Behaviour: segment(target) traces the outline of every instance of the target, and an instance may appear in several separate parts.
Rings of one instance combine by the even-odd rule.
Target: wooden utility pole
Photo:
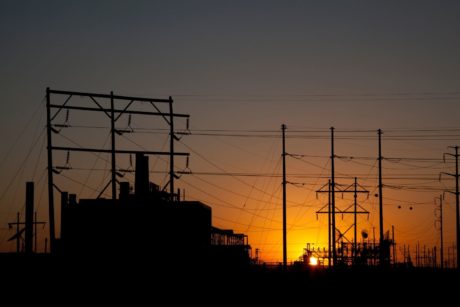
[[[51,111],[50,90],[48,87],[46,90],[46,96],[47,118],[47,157],[48,167],[47,171],[48,175],[48,194],[49,216],[49,221],[50,243],[50,253],[54,253],[55,233],[54,204],[54,193],[53,170],[53,164],[52,151],[53,153],[52,144],[52,134]]]
[[[436,218],[439,218],[439,219],[440,220],[436,219],[436,222],[439,222],[440,240],[440,266],[442,270],[444,267],[444,251],[443,232],[443,195],[440,195],[439,198],[439,217],[437,215]],[[436,199],[435,197],[435,205],[436,203],[437,197]]]
[[[170,201],[173,202],[174,200],[174,182],[175,178],[174,167],[174,143],[175,139],[174,128],[174,123],[173,104],[173,100],[171,96],[169,96],[169,101],[168,99],[169,107],[169,117],[170,139],[170,153],[169,157],[170,163],[170,169],[169,174],[170,172]]]
[[[112,199],[114,203],[116,199],[116,154],[115,133],[116,133],[115,124],[114,102],[113,91],[111,91],[110,94],[110,99],[111,107],[110,111],[111,129],[111,179],[112,195]]]
[[[281,128],[282,128],[282,156],[283,178],[282,182],[283,190],[283,267],[285,271],[287,268],[287,244],[286,223],[286,183],[287,185],[286,176],[286,161],[285,140],[285,134],[286,126],[284,123]]]
[[[335,267],[337,262],[336,245],[336,236],[335,234],[336,230],[335,207],[335,167],[334,162],[335,158],[334,147],[334,127],[330,127],[331,133],[331,157],[330,155],[331,161],[331,194],[332,228],[332,250],[333,266]]]
[[[382,162],[381,139],[382,132],[380,128],[378,131],[378,163],[379,173],[378,177],[379,182],[378,186],[379,194],[379,250],[380,265],[384,264],[384,242],[383,219],[383,197],[382,192],[383,188],[382,179]]]
[[[36,229],[38,224],[46,224],[46,222],[38,222],[36,212],[34,220],[34,182],[26,182],[26,196],[25,221],[21,222],[20,219],[20,214],[18,211],[16,222],[7,223],[11,230],[16,225],[16,232],[8,241],[16,240],[16,250],[18,254],[23,251],[27,254],[33,254],[34,250],[34,235],[35,237],[35,250],[37,247],[37,242],[36,237],[37,233]],[[21,237],[24,232],[24,242],[23,249],[21,249]],[[24,227],[20,228],[22,224]]]
[[[393,263],[396,267],[397,262],[396,255],[396,249],[395,236],[394,225],[392,225],[392,237],[393,253]]]
[[[331,265],[331,242],[331,236],[332,234],[331,227],[332,229],[331,220],[331,181],[329,178],[328,183],[328,266],[330,269]]]
[[[442,196],[440,199],[440,245],[441,243],[440,249],[440,253],[441,269],[444,268],[444,250],[443,231],[443,209]]]

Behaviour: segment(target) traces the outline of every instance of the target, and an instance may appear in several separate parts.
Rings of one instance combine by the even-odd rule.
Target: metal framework
[[[451,193],[455,195],[456,203],[455,218],[456,224],[455,229],[456,227],[456,262],[457,270],[460,270],[460,212],[460,201],[459,180],[460,176],[459,171],[459,164],[458,162],[460,154],[459,153],[459,146],[450,146],[447,148],[455,150],[455,154],[449,153],[444,153],[443,158],[445,162],[446,155],[455,158],[455,173],[451,173],[441,172],[440,175],[440,180],[442,174],[444,174],[455,178],[455,192],[447,190],[446,192]]]
[[[332,190],[331,180],[325,185],[316,191],[316,193],[328,193],[328,203],[318,210],[315,214],[328,214],[328,222],[329,226],[328,237],[329,245],[328,250],[329,266],[331,257],[330,252],[332,249],[332,257],[334,261],[337,261],[337,253],[335,256],[337,246],[330,246],[332,245],[337,245],[334,239],[331,243],[331,238],[335,238],[335,231],[339,232],[340,238],[349,241],[344,235],[353,227],[354,229],[354,241],[352,244],[352,252],[353,258],[356,258],[358,249],[357,242],[357,214],[365,214],[369,215],[368,211],[358,204],[357,200],[358,194],[369,194],[368,190],[358,184],[356,176],[354,179],[354,183],[344,189],[340,189],[340,185],[336,183],[335,188],[336,192],[343,193],[353,193],[354,197],[354,202],[345,209],[336,208],[332,210],[331,198]],[[347,230],[342,233],[331,220],[335,220],[335,218],[331,218],[337,214],[341,214],[343,218],[344,214],[354,214],[354,222]]]
[[[116,95],[112,92],[109,94],[104,94],[81,92],[54,90],[47,88],[46,93],[47,123],[47,149],[49,213],[50,248],[51,252],[55,252],[55,230],[54,207],[54,188],[59,189],[54,183],[53,174],[58,168],[53,165],[53,151],[64,151],[111,153],[111,179],[104,189],[111,184],[112,192],[112,199],[116,201],[116,154],[134,154],[139,152],[152,155],[165,155],[169,156],[169,183],[170,200],[174,201],[174,181],[175,177],[174,168],[174,156],[188,156],[190,153],[179,152],[175,152],[174,147],[174,143],[177,138],[174,133],[174,118],[178,117],[188,119],[190,115],[184,114],[178,114],[173,112],[173,100],[170,96],[168,99],[161,99],[138,97]],[[62,127],[66,125],[53,125],[53,121],[62,110],[77,110],[91,112],[103,112],[107,117],[110,122],[111,140],[111,149],[53,146],[52,138],[52,134],[60,132],[55,128]],[[115,124],[123,114],[132,114],[154,116],[161,116],[169,127],[169,151],[165,152],[159,151],[149,151],[121,150],[116,148],[116,134],[120,134],[122,131],[116,129]],[[73,106],[67,105],[73,96],[86,97],[94,103],[94,107]],[[152,112],[135,110],[129,108],[139,102],[147,102],[155,109]],[[61,104],[52,103],[51,99],[53,95],[58,96],[66,96],[65,101]],[[162,112],[155,104],[169,104],[169,112]],[[125,103],[124,108],[120,109],[116,109],[114,105],[115,100],[120,101]],[[105,107],[99,102],[103,100],[110,102],[110,108]],[[55,110],[53,114],[51,110]]]

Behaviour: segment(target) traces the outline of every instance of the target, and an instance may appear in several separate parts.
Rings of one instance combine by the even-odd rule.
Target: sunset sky
[[[288,260],[297,260],[307,242],[324,248],[327,243],[327,217],[314,214],[327,202],[327,195],[316,196],[315,191],[325,184],[330,173],[330,126],[336,127],[337,181],[347,187],[355,178],[370,191],[370,198],[360,197],[360,203],[371,215],[358,218],[359,230],[375,231],[378,239],[377,156],[377,129],[383,129],[384,183],[384,230],[394,227],[397,244],[439,246],[439,233],[435,227],[435,198],[455,185],[452,177],[445,176],[439,181],[439,172],[455,172],[452,158],[443,163],[443,152],[449,152],[447,146],[460,145],[459,105],[460,93],[460,3],[456,1],[270,1],[2,1],[0,5],[0,118],[0,251],[14,251],[15,243],[5,241],[15,233],[6,224],[15,220],[16,212],[24,212],[25,181],[35,181],[39,219],[47,221],[45,103],[45,88],[161,98],[173,97],[175,112],[190,114],[191,135],[183,136],[177,145],[178,150],[190,152],[190,175],[182,175],[175,185],[185,191],[186,199],[202,201],[213,208],[213,225],[247,233],[254,252],[257,247],[265,261],[282,260],[281,203],[281,124],[287,124],[287,153],[300,155],[287,158],[288,202]],[[109,177],[109,164],[91,155],[72,154],[69,163],[73,169],[55,177],[56,184],[81,198],[94,197]],[[108,124],[103,117],[86,117],[82,113],[70,112],[67,123],[72,126],[53,136],[58,144],[65,144],[69,138],[80,145],[107,146]],[[130,123],[135,132],[118,138],[120,144],[129,148],[164,149],[164,124],[133,116]],[[454,241],[455,202],[452,194],[445,194],[445,258]],[[164,186],[168,161],[151,157],[151,180]],[[337,194],[337,206],[345,209],[352,201],[352,196]],[[338,217],[338,226],[342,231],[351,225],[352,217]],[[129,158],[119,159],[118,168],[130,168]],[[66,154],[56,155],[56,164],[66,164]],[[177,158],[177,171],[185,170],[185,160]],[[41,242],[48,235],[46,226],[38,234]],[[129,125],[126,117],[120,119],[119,128]],[[185,122],[177,121],[178,130],[185,130]],[[71,103],[88,103],[76,97]],[[56,121],[66,122],[64,113]]]

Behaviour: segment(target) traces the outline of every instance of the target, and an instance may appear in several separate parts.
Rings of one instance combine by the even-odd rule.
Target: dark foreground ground
[[[129,305],[149,304],[172,305],[186,301],[189,305],[197,303],[220,305],[248,304],[269,305],[290,302],[302,302],[306,305],[318,303],[328,306],[332,304],[367,306],[374,305],[408,303],[433,303],[452,302],[456,305],[460,297],[460,274],[453,270],[402,268],[377,268],[373,267],[329,269],[317,268],[311,269],[290,267],[286,273],[278,268],[267,268],[263,266],[231,267],[221,264],[208,265],[189,263],[185,260],[180,263],[159,263],[145,259],[134,258],[130,259],[66,259],[44,255],[32,257],[19,256],[14,254],[0,254],[0,282],[4,293],[15,293],[12,297],[34,297],[43,301],[50,300],[67,305],[85,301],[103,302],[105,305],[129,301]]]

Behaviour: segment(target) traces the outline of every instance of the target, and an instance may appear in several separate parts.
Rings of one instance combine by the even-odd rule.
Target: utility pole
[[[331,185],[331,181],[329,178],[328,183],[328,227],[328,266],[330,269],[331,265],[331,234],[332,236],[331,227]]]
[[[328,193],[328,201],[326,205],[321,208],[317,211],[316,212],[317,216],[319,214],[327,214],[328,216],[328,267],[331,268],[332,264],[332,239],[334,231],[333,232],[332,221],[332,212],[331,207],[332,209],[331,198],[332,200],[331,194],[332,196],[331,180],[329,179],[327,184],[322,186],[321,188],[316,191],[318,198],[318,193]],[[325,207],[327,207],[327,211],[324,210]],[[326,187],[327,185],[327,189],[325,189]]]
[[[189,156],[188,153],[174,151],[174,118],[180,117],[188,119],[190,115],[184,114],[174,114],[172,111],[173,98],[163,99],[115,95],[111,92],[107,94],[54,90],[47,88],[46,93],[47,121],[47,142],[48,164],[48,189],[49,211],[50,250],[53,254],[55,246],[54,188],[58,189],[53,180],[53,173],[59,174],[60,172],[53,168],[53,151],[81,152],[100,153],[111,154],[111,179],[99,194],[98,199],[111,184],[112,188],[112,199],[116,201],[116,154],[135,154],[140,153],[150,155],[162,155],[170,157],[170,181],[166,184],[170,186],[170,198],[173,199],[174,195],[174,156]],[[58,127],[53,122],[59,113],[64,110],[68,111],[73,110],[92,112],[102,112],[109,118],[111,130],[111,149],[62,146],[52,146],[52,133],[60,133],[53,127]],[[170,152],[141,150],[126,150],[116,149],[116,144],[115,133],[122,135],[125,131],[116,129],[115,124],[118,119],[124,114],[129,115],[138,115],[159,116],[169,125],[170,131]],[[83,97],[91,100],[95,106],[90,107],[86,106],[72,105],[66,104],[75,96]],[[138,103],[149,103],[154,109],[153,111],[141,110],[129,108]],[[51,104],[51,95],[59,95],[67,96],[63,104]],[[169,103],[169,112],[160,110],[155,104],[164,104]],[[125,104],[123,108],[115,108],[114,104],[115,100],[121,104]],[[106,102],[104,103],[99,103],[98,99]],[[51,109],[56,110],[52,116]],[[110,103],[110,108],[106,106]]]
[[[403,252],[403,262],[405,266],[406,264],[406,246],[404,243]]]
[[[379,192],[379,246],[380,265],[383,265],[384,261],[384,253],[383,248],[384,244],[383,221],[383,201],[382,192],[383,188],[382,179],[382,162],[381,141],[381,137],[382,133],[381,129],[378,129],[378,162],[379,174],[378,178],[379,182],[378,188]]]
[[[336,223],[336,218],[335,193],[336,189],[335,174],[335,160],[334,137],[334,127],[330,127],[331,135],[331,178],[328,183],[328,187],[327,191],[324,190],[324,186],[315,192],[320,193],[328,192],[328,208],[327,212],[323,211],[323,207],[315,213],[317,214],[324,213],[328,213],[328,228],[329,262],[330,264],[330,251],[332,248],[332,263],[335,268],[337,261],[336,238],[335,234],[337,230]],[[354,211],[347,211],[350,207],[344,210],[339,210],[340,214],[351,213],[355,214],[355,219],[354,223],[355,231],[355,236],[353,248],[353,257],[356,253],[357,231],[356,229],[357,225],[357,221],[356,213],[363,213],[369,214],[363,208],[362,212],[357,212],[357,193],[369,193],[364,188],[363,191],[358,191],[357,177],[355,179],[355,184],[348,187],[344,190],[338,190],[342,193],[352,192],[355,194]],[[351,187],[355,187],[353,191],[349,190]]]
[[[17,234],[16,247],[17,253],[20,253],[20,227],[19,229],[20,221],[20,214],[18,211],[17,215],[16,230],[17,231],[16,234]]]
[[[392,225],[392,234],[393,250],[393,263],[395,267],[397,263],[396,256],[396,247],[395,238],[394,225]]]
[[[439,227],[440,235],[440,255],[441,269],[445,268],[444,267],[444,252],[443,231],[443,198],[441,194],[439,197],[439,215],[440,213],[439,220],[437,220],[435,221],[440,223],[440,229]],[[436,203],[436,199],[438,198],[435,198],[435,205]]]
[[[443,209],[442,198],[439,199],[441,199],[440,204],[440,217],[441,221],[440,234],[440,241],[441,246],[440,253],[441,269],[445,268],[444,267],[444,254],[443,249],[444,251],[443,232]]]
[[[354,234],[353,253],[353,262],[355,262],[357,253],[357,213],[356,215],[357,209],[357,179],[355,176],[354,181],[354,224]]]
[[[111,128],[111,175],[112,195],[112,199],[114,203],[116,199],[116,154],[115,149],[116,151],[115,136],[115,125],[114,104],[114,98],[113,91],[111,91],[110,94],[110,98],[111,108],[110,112]]]
[[[281,127],[282,131],[282,156],[283,164],[282,162],[283,172],[283,179],[282,183],[283,189],[283,269],[286,270],[287,268],[287,245],[286,224],[286,183],[287,185],[286,176],[286,161],[285,140],[285,135],[286,125],[284,124],[283,123]]]
[[[369,212],[360,206],[357,201],[358,195],[358,194],[363,193],[369,194],[369,191],[367,190],[363,187],[358,184],[357,177],[354,178],[354,183],[345,189],[339,192],[344,193],[353,193],[354,200],[353,205],[353,211],[349,211],[350,206],[344,210],[339,210],[341,214],[348,213],[352,213],[354,216],[354,233],[353,254],[353,262],[354,264],[356,259],[357,253],[357,215],[360,214],[369,214]],[[358,211],[358,205],[361,209],[361,211]]]
[[[375,234],[375,227],[374,225],[372,229],[373,231],[373,250],[375,251],[376,247]],[[371,259],[373,260],[373,264],[375,265],[375,256]],[[373,253],[375,254],[375,252]]]
[[[171,96],[169,96],[169,110],[170,116],[169,116],[170,138],[170,157],[169,155],[170,161],[170,201],[173,202],[174,200],[174,181],[175,177],[174,168],[174,140],[175,142],[174,125],[173,104],[173,100]]]
[[[336,238],[335,234],[336,230],[335,209],[335,167],[334,162],[335,158],[334,147],[334,127],[330,127],[331,133],[331,186],[331,194],[332,228],[332,250],[333,266],[335,267],[337,262],[336,245]]]
[[[445,174],[450,176],[455,177],[456,185],[455,195],[456,199],[456,251],[457,249],[456,258],[457,270],[460,270],[460,229],[459,220],[460,216],[459,207],[459,173],[458,162],[459,154],[458,152],[459,146],[450,146],[447,148],[451,148],[455,150],[455,154],[449,153],[444,153],[443,157],[445,161],[445,156],[447,155],[451,156],[455,158],[455,170],[456,168],[455,174],[447,173],[442,172],[441,174]]]
[[[316,210],[316,214],[328,214],[328,247],[329,251],[328,256],[330,261],[331,253],[331,241],[334,236],[335,231],[340,231],[337,227],[334,232],[331,221],[333,215],[331,208],[331,197],[332,191],[331,184],[331,180],[329,180],[327,185],[323,185],[320,189],[316,190],[316,193],[328,193],[328,203],[317,211]],[[334,215],[341,214],[342,216],[345,214],[353,214],[355,217],[355,223],[346,230],[345,233],[353,227],[357,227],[357,214],[368,214],[370,213],[357,203],[357,198],[354,203],[348,207],[344,209],[336,208]],[[361,193],[369,193],[368,191],[357,183],[357,178],[355,178],[355,183],[349,186],[345,189],[338,189],[337,192],[342,193],[352,193],[356,196]],[[353,245],[352,250],[356,249],[357,236],[357,232],[355,228],[355,237]],[[353,255],[355,258],[356,254],[354,251]],[[327,211],[324,210],[327,205]],[[325,190],[326,186],[329,187]],[[343,236],[345,234],[340,234]],[[360,210],[357,208],[360,207]]]
[[[24,245],[24,249],[25,253],[29,255],[33,253],[33,239],[35,235],[35,248],[37,248],[37,244],[36,237],[37,233],[36,229],[38,224],[46,225],[46,222],[39,222],[37,219],[37,215],[35,212],[35,220],[34,217],[34,182],[26,182],[26,204],[25,221],[23,222],[20,221],[20,214],[18,211],[16,222],[8,223],[9,229],[11,229],[16,225],[16,232],[8,241],[16,240],[16,249],[17,253],[21,253],[21,237],[23,233],[25,234]],[[20,228],[22,224],[24,227]],[[35,227],[35,233],[33,232]]]
[[[47,86],[46,93],[46,97],[47,119],[47,157],[48,167],[47,171],[48,175],[48,192],[49,214],[49,221],[50,243],[50,252],[54,254],[55,232],[54,207],[54,191],[53,174],[52,141],[51,105],[50,98],[50,90]]]

